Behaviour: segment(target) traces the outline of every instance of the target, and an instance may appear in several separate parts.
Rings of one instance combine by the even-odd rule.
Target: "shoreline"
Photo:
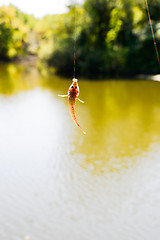
[[[110,80],[108,81],[115,80],[119,81],[124,80],[128,81],[126,80],[141,81],[146,80],[159,81],[160,83],[160,74],[139,74],[132,77],[109,77],[93,79],[86,79],[86,78],[82,76],[81,79],[85,80],[94,81],[105,81]],[[38,61],[39,59],[37,55],[33,55],[31,54],[29,55],[23,56],[19,56],[11,60],[7,61],[0,61],[0,64],[10,64],[10,63],[22,65],[27,65],[27,64],[33,67],[39,68],[38,67]],[[62,76],[61,75],[53,73],[55,74],[53,75],[60,76]],[[50,72],[49,69],[48,67],[48,72]],[[68,79],[68,77],[65,78]],[[64,79],[64,76],[63,77]]]

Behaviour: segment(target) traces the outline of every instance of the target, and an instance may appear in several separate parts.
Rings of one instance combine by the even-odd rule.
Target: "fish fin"
[[[82,103],[84,103],[84,101],[83,101],[78,98],[77,99]]]
[[[68,97],[68,95],[57,95],[60,97]]]

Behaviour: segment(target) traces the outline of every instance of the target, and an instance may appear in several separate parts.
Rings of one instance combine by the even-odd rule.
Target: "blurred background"
[[[108,240],[159,240],[160,232],[159,224],[160,220],[160,160],[160,89],[159,78],[159,67],[146,11],[145,0],[98,0],[72,1],[68,0],[50,1],[41,2],[28,0],[1,0],[0,5],[0,239],[5,240]],[[80,99],[84,100],[85,104],[77,102],[76,107],[78,121],[87,134],[83,135],[79,128],[75,126],[69,114],[67,98],[59,98],[57,94],[67,94],[73,75],[73,53],[76,36],[76,76],[79,80],[80,94]],[[160,48],[160,0],[148,1],[158,49]],[[74,24],[76,19],[76,29]]]
[[[18,60],[25,56],[37,56],[39,60],[39,67],[44,64],[51,67],[58,73],[65,76],[72,76],[73,68],[73,44],[76,33],[77,51],[77,71],[78,75],[89,78],[118,77],[132,77],[138,74],[156,74],[159,69],[157,62],[155,51],[144,0],[115,0],[111,1],[103,0],[89,0],[77,2],[66,0],[56,1],[51,4],[48,0],[45,4],[41,2],[37,7],[37,2],[28,1],[20,2],[16,0],[12,0],[10,5],[8,0],[3,0],[0,8],[0,60]],[[160,0],[149,1],[150,12],[157,43],[160,38]],[[76,32],[75,34],[74,21],[76,14]],[[17,6],[13,6],[14,2]]]

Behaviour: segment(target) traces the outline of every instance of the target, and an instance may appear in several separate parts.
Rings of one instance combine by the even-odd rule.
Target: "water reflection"
[[[40,76],[37,69],[36,70],[35,66],[30,65],[26,65],[16,64],[16,65],[12,63],[8,64],[0,64],[0,72],[1,76],[0,81],[0,93],[5,95],[9,95],[16,94],[21,91],[25,91],[30,90],[37,86],[39,86],[40,80]]]
[[[70,136],[74,150],[71,151],[72,156],[82,158],[81,166],[88,169],[95,174],[100,174],[109,171],[118,171],[122,168],[127,168],[136,162],[136,156],[140,156],[149,151],[152,144],[160,142],[160,94],[160,87],[159,83],[150,81],[101,81],[97,82],[83,81],[79,82],[81,92],[80,96],[85,102],[85,104],[77,103],[77,107],[78,119],[82,126],[87,132],[87,136],[82,136],[81,132],[75,127],[70,118],[67,107],[68,103],[66,99],[58,99],[57,94],[66,94],[70,81],[65,79],[40,73],[35,67],[10,64],[0,66],[1,75],[0,82],[0,93],[6,95],[11,95],[23,91],[27,91],[32,89],[38,87],[44,90],[48,90],[55,95],[56,101],[64,105],[66,110],[64,114],[64,126],[62,126],[62,132],[66,129],[69,123],[70,131]]]
[[[85,110],[83,125],[87,125],[87,134],[82,143],[75,151],[85,155],[85,167],[90,166],[93,172],[102,173],[107,170],[110,171],[119,170],[123,167],[128,167],[135,163],[136,157],[137,156],[141,157],[144,152],[150,151],[150,145],[154,142],[159,142],[160,138],[160,129],[159,125],[160,117],[160,101],[159,92],[160,88],[158,83],[152,82],[127,82],[123,81],[117,82],[114,81],[110,82],[81,83],[81,87],[88,108],[86,112]]]

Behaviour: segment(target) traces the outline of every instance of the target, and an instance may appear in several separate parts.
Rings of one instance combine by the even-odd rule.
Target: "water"
[[[77,102],[77,116],[81,125],[88,134],[85,135],[75,126],[70,117],[67,104],[67,99],[57,97],[57,94],[66,94],[70,81],[47,75],[44,70],[41,75],[34,66],[10,64],[8,65],[0,65],[0,172],[0,240],[107,240],[143,240],[159,240],[160,230],[159,226],[160,220],[160,194],[159,190],[160,182],[160,149],[160,83],[151,81],[103,81],[97,82],[79,81],[81,93],[80,98],[86,102],[84,104]]]

